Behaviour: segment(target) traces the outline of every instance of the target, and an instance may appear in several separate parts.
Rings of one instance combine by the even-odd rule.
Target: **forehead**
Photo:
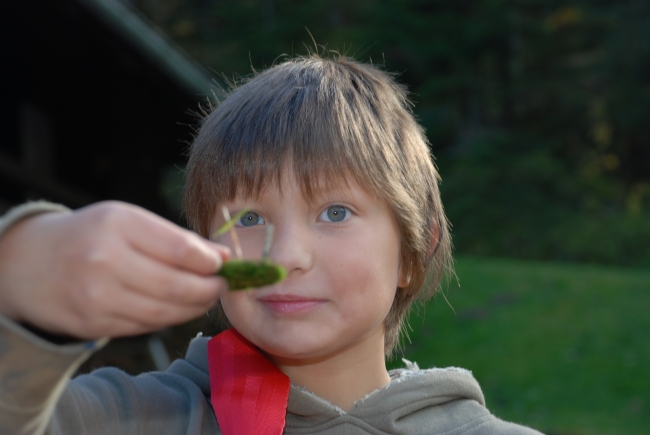
[[[362,192],[371,197],[377,197],[377,195],[363,183],[359,182],[356,177],[344,171],[324,171],[305,173],[298,173],[290,163],[286,163],[276,178],[269,176],[265,183],[255,184],[261,187],[257,189],[238,188],[234,200],[258,200],[272,192],[281,199],[289,196],[296,197],[295,193],[299,194],[301,200],[311,205],[330,197],[341,195],[353,195]],[[245,186],[244,182],[238,186]]]

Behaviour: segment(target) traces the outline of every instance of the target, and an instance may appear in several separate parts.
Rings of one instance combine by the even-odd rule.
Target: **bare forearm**
[[[47,213],[57,213],[68,214],[72,211],[63,205],[42,201],[35,201],[23,204],[12,209],[0,218],[0,314],[15,320],[20,320],[9,298],[9,288],[11,285],[7,280],[7,274],[2,273],[3,267],[8,270],[16,267],[16,262],[24,260],[16,256],[16,249],[13,243],[20,243],[20,240],[13,240],[15,234],[14,230],[25,224],[32,218]],[[33,267],[39,267],[34,264]]]

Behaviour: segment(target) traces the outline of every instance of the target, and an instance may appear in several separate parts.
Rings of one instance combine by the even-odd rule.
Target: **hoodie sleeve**
[[[0,433],[41,434],[58,400],[65,388],[68,379],[93,351],[103,345],[102,341],[75,344],[59,346],[46,341],[31,333],[24,328],[0,315]]]
[[[209,381],[206,368],[202,368],[203,342],[196,340],[195,350],[190,352],[198,355],[198,361],[177,360],[166,373],[149,373],[134,377],[114,368],[105,368],[71,379],[78,368],[90,355],[106,343],[108,339],[86,342],[71,342],[61,345],[52,342],[9,319],[0,315],[0,434],[43,435],[91,434],[96,435],[159,434],[168,433],[193,435],[206,434],[216,435],[220,433],[209,400]],[[18,221],[32,215],[48,212],[70,212],[66,207],[44,202],[23,204],[11,210],[0,220],[0,235]]]
[[[28,202],[10,209],[5,215],[0,218],[0,236],[14,224],[25,218],[39,214],[50,212],[71,213],[70,209],[62,205],[43,201],[35,201],[31,202]]]
[[[211,406],[206,396],[207,372],[186,360],[178,360],[165,372],[152,372],[133,377],[116,368],[99,369],[90,374],[70,379],[81,363],[104,344],[106,340],[68,345],[56,345],[43,340],[8,319],[0,317],[0,434],[54,435],[81,434],[105,435],[148,434],[156,435],[166,433],[194,435],[207,434],[216,435],[220,433]]]

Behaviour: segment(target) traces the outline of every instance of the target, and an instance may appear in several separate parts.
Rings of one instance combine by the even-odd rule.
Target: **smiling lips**
[[[303,314],[317,308],[318,307],[326,302],[324,299],[312,298],[294,295],[284,294],[272,294],[258,298],[258,300],[265,308],[274,313],[279,314]]]

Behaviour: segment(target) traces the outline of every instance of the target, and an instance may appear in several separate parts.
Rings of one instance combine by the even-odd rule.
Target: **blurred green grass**
[[[650,295],[650,271],[608,267],[528,262],[500,259],[459,257],[456,264],[460,287],[454,278],[445,293],[455,313],[440,294],[425,307],[416,307],[410,318],[410,341],[404,339],[404,358],[420,363],[420,368],[454,366],[470,369],[483,388],[488,408],[500,418],[530,426],[549,434],[646,434],[650,425]],[[398,358],[389,364],[393,368],[402,365]]]

